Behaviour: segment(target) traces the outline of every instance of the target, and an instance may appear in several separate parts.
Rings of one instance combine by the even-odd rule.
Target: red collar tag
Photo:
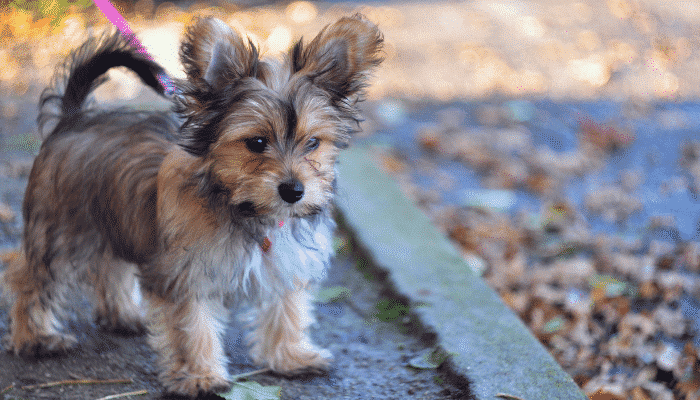
[[[262,243],[260,244],[262,252],[267,253],[270,249],[272,245],[272,244],[269,238],[267,236],[265,238],[264,236]],[[282,221],[279,221],[278,226],[280,228],[284,225],[284,221],[280,220]]]
[[[272,244],[268,237],[264,237],[262,242],[260,246],[261,246],[261,250],[265,253],[267,253],[270,249]]]

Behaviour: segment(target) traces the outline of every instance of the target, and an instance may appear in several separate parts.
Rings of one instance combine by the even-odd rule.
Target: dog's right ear
[[[368,75],[373,68],[379,65],[382,61],[383,36],[376,25],[359,14],[352,17],[345,17],[340,19],[335,23],[325,27],[306,47],[300,40],[291,52],[292,72],[308,76],[311,81],[319,87],[326,90],[336,101],[360,97],[367,83]]]
[[[180,57],[186,73],[189,80],[195,82],[203,80],[213,88],[222,88],[235,81],[245,77],[256,77],[259,58],[259,54],[257,49],[250,40],[245,40],[237,33],[221,20],[212,17],[200,18],[186,30],[185,37],[180,50]]]

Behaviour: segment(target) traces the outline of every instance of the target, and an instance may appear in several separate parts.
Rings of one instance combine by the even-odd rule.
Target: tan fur
[[[177,83],[181,91],[175,99],[183,124],[166,114],[129,111],[96,111],[82,105],[100,74],[123,58],[152,87],[160,91],[155,75],[160,69],[117,35],[86,43],[72,55],[55,82],[42,96],[39,121],[54,128],[44,142],[32,169],[23,205],[25,228],[22,251],[5,272],[5,291],[13,301],[8,347],[17,354],[36,356],[65,351],[75,344],[75,338],[61,329],[62,294],[73,283],[81,281],[94,288],[96,320],[102,328],[136,334],[147,326],[150,343],[158,355],[159,377],[167,391],[190,396],[223,390],[230,384],[221,337],[227,322],[224,302],[252,306],[249,341],[254,362],[284,373],[327,368],[332,355],[312,344],[307,331],[313,320],[310,289],[322,278],[333,250],[329,238],[334,227],[331,214],[336,158],[360,119],[357,107],[370,69],[379,63],[382,38],[376,27],[361,17],[344,18],[323,30],[306,48],[300,41],[282,62],[260,60],[256,48],[219,20],[203,18],[187,29],[180,53],[188,80]],[[138,301],[142,293],[149,310],[144,314]],[[90,75],[89,65],[104,68]]]
[[[10,311],[10,329],[12,334],[5,339],[7,345],[12,349],[20,349],[40,355],[47,355],[64,352],[73,347],[76,342],[75,336],[61,333],[61,325],[55,312],[60,308],[62,297],[53,283],[49,282],[41,276],[35,274],[35,270],[28,267],[24,254],[20,254],[16,259],[11,262],[4,274],[5,293],[12,295],[13,305]]]
[[[104,328],[124,333],[140,333],[145,331],[144,316],[137,299],[140,295],[137,276],[137,268],[134,264],[122,262],[110,255],[98,261],[102,267],[94,272],[98,275],[92,278],[95,285],[95,318],[98,324]]]
[[[273,370],[283,373],[291,373],[304,368],[327,369],[332,356],[328,350],[320,349],[311,343],[306,330],[314,321],[310,294],[302,286],[295,290],[286,292],[283,296],[272,301],[260,304],[254,318],[252,318],[251,325],[255,328],[248,337],[248,341],[251,346],[251,355],[256,363],[269,365]]]
[[[182,299],[176,303],[165,301],[157,296],[149,297],[150,311],[150,344],[159,354],[159,362],[161,369],[160,380],[172,393],[195,394],[201,391],[217,391],[229,387],[228,374],[225,367],[225,355],[221,341],[224,325],[213,315],[223,316],[223,310],[212,302],[194,298]]]

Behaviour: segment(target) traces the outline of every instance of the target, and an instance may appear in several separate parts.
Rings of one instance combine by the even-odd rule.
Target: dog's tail
[[[111,68],[121,66],[127,67],[136,73],[144,83],[163,96],[165,89],[157,76],[166,74],[164,69],[154,61],[150,60],[146,54],[139,51],[134,43],[115,30],[90,39],[70,54],[56,72],[51,85],[44,90],[39,100],[39,115],[37,119],[41,135],[45,138],[50,134],[63,130],[68,125],[83,111],[84,104],[89,94],[107,79],[104,75]]]

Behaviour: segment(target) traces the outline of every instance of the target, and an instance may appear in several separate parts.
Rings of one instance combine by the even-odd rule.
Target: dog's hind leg
[[[110,254],[104,253],[98,261],[93,276],[95,292],[95,319],[98,325],[103,329],[123,334],[140,334],[145,331],[144,316],[141,306],[141,294],[136,273],[137,269],[135,265],[113,258]]]
[[[20,253],[18,257],[10,263],[4,274],[4,293],[14,302],[10,312],[10,333],[5,339],[8,349],[19,355],[34,357],[49,355],[65,352],[74,346],[76,342],[75,336],[61,333],[61,324],[59,318],[61,313],[64,285],[55,279],[55,271],[51,271],[49,266],[39,262],[35,263],[29,263],[24,253]]]

